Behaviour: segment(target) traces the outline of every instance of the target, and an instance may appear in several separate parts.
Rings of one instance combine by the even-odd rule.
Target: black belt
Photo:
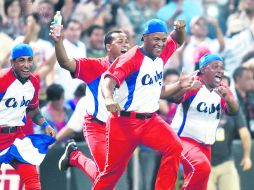
[[[132,117],[132,114],[135,118],[143,120],[147,119],[152,118],[153,114],[154,113],[139,113],[131,112],[121,111],[120,114],[122,116],[128,117]]]
[[[101,125],[105,125],[105,122],[102,121],[94,117],[90,120],[93,122],[95,122]]]
[[[17,126],[13,127],[1,127],[0,129],[0,133],[8,134],[11,133],[16,132],[18,128]]]

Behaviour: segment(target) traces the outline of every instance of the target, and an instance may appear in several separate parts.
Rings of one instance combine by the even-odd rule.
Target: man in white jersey
[[[39,109],[38,90],[39,92],[39,81],[34,75],[30,73],[33,65],[33,52],[31,46],[24,44],[18,44],[12,49],[11,56],[11,61],[12,67],[10,68],[0,70],[0,150],[0,164],[5,163],[10,164],[16,170],[20,177],[21,181],[25,186],[25,190],[41,190],[41,186],[38,173],[35,165],[39,165],[42,161],[47,151],[48,145],[52,144],[54,140],[51,136],[55,136],[55,132],[42,115]],[[26,113],[31,117],[34,123],[43,127],[48,135],[29,135],[25,136],[22,129],[26,122]]]
[[[106,156],[106,166],[101,174],[97,179],[95,186],[96,190],[112,189],[122,175],[133,152],[138,145],[142,144],[156,150],[162,154],[161,164],[159,169],[154,190],[173,190],[175,186],[182,148],[180,140],[169,125],[155,113],[159,108],[159,100],[162,89],[165,96],[175,92],[181,89],[180,83],[174,84],[174,88],[169,89],[165,86],[162,86],[163,72],[163,66],[178,47],[183,43],[185,34],[185,21],[176,21],[174,31],[167,37],[167,24],[158,19],[152,19],[146,23],[142,39],[144,43],[142,47],[135,46],[125,54],[121,55],[110,67],[105,76],[105,82],[102,86],[102,90],[104,95],[107,109],[112,113],[107,123],[108,137],[108,146]],[[115,92],[115,97],[113,98],[115,87],[118,88]]]
[[[202,83],[202,87],[195,90],[190,90],[182,95],[181,102],[178,106],[176,113],[171,124],[173,128],[181,139],[183,147],[182,157],[182,161],[184,172],[184,182],[182,190],[206,190],[211,167],[210,168],[211,152],[211,144],[213,144],[215,140],[216,129],[219,123],[222,111],[224,111],[228,114],[235,114],[238,110],[238,105],[229,88],[221,82],[224,73],[223,66],[223,59],[217,55],[211,54],[207,54],[200,58],[199,67],[200,70],[197,79]]]

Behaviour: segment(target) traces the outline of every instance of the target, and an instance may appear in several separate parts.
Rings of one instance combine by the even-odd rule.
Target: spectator
[[[5,0],[4,3],[4,9],[6,17],[6,19],[3,24],[3,31],[13,39],[14,39],[18,36],[23,34],[24,21],[24,17],[21,14],[21,8],[20,1],[18,0]]]
[[[233,77],[235,84],[235,89],[237,98],[239,102],[239,106],[240,106],[245,116],[247,122],[247,126],[251,133],[253,139],[254,137],[254,92],[251,91],[253,80],[253,74],[251,70],[247,68],[242,67],[238,67],[234,72]]]
[[[87,30],[87,35],[88,37],[87,41],[89,42],[85,44],[87,44],[87,57],[96,58],[102,57],[106,55],[106,53],[104,49],[104,37],[105,33],[104,28],[98,25],[93,25]]]
[[[81,83],[76,89],[74,93],[74,98],[69,100],[68,99],[66,103],[72,110],[73,111],[74,111],[76,107],[77,103],[82,97],[86,95],[86,85],[85,83]]]
[[[254,32],[254,21],[250,27],[241,31],[240,29],[243,27],[235,25],[234,27],[235,31],[225,38],[225,48],[221,54],[224,58],[225,62],[225,71],[229,73],[229,75],[232,79],[233,72],[235,69],[241,65],[242,60],[246,53],[254,50],[254,40],[253,36]],[[239,23],[237,24],[242,24],[242,21],[238,21]]]
[[[49,0],[43,0],[39,2],[37,7],[34,8],[36,8],[35,11],[36,12],[39,14],[39,22],[41,29],[39,33],[39,38],[40,38],[47,41],[52,42],[48,35],[49,33],[49,29],[52,19],[54,15],[54,4]]]
[[[82,25],[82,31],[86,31],[89,27],[93,25],[93,24],[101,26],[104,28],[105,23],[110,20],[112,19],[110,12],[110,6],[109,1],[97,0],[90,0],[89,2],[85,3],[86,2],[81,2],[77,5],[76,9],[73,14],[73,18],[79,21]]]
[[[134,44],[140,44],[140,39],[142,38],[142,34],[141,36],[144,26],[145,22],[154,17],[154,14],[151,9],[148,5],[148,0],[132,0],[134,1],[129,1],[127,5],[125,6],[124,7],[124,11],[128,17],[129,18],[134,30]]]
[[[228,116],[223,113],[218,127],[216,133],[216,138],[215,142],[212,146],[212,157],[211,161],[212,167],[208,183],[208,190],[240,190],[240,185],[239,178],[232,154],[232,146],[235,135],[238,133],[242,142],[243,150],[243,155],[242,160],[240,164],[244,172],[250,169],[252,165],[252,162],[250,157],[251,153],[251,136],[249,131],[246,125],[246,121],[242,112],[240,110],[237,115],[233,116]],[[223,76],[223,82],[228,86],[230,86],[230,77]]]
[[[160,9],[157,13],[157,17],[160,19],[165,21],[166,23],[171,18],[175,12],[175,10],[179,9],[181,6],[181,14],[177,15],[178,16],[174,19],[180,19],[185,20],[187,28],[187,32],[189,33],[190,29],[190,24],[191,20],[194,16],[199,17],[202,15],[203,15],[204,10],[203,9],[202,0],[194,0],[196,1],[188,0],[171,0]]]
[[[105,26],[105,30],[108,31],[113,29],[122,28],[126,33],[128,36],[129,37],[133,37],[134,33],[132,23],[131,25],[130,19],[129,19],[121,6],[121,3],[119,2],[113,2],[111,6],[110,13],[112,17],[112,19],[107,22]]]
[[[47,100],[48,102],[46,106],[42,107],[41,112],[42,110],[42,114],[47,120],[54,129],[58,132],[66,125],[70,118],[72,113],[72,111],[69,107],[65,107],[64,104],[64,90],[62,86],[57,84],[53,84],[48,87],[46,92],[47,96]]]
[[[0,43],[1,41],[0,46],[1,53],[0,56],[0,69],[4,67],[3,66],[7,64],[7,60],[9,55],[9,51],[10,52],[13,45],[13,41],[14,42],[12,38],[10,38],[7,34],[3,32],[3,29],[2,16],[0,16]]]
[[[227,21],[228,31],[227,29],[227,34],[231,33],[235,30],[234,27],[234,22],[239,22],[242,26],[240,30],[238,32],[245,29],[248,29],[253,25],[254,21],[254,1],[250,0],[241,0],[238,11],[235,13],[229,16]]]
[[[194,71],[195,65],[195,61],[196,61],[194,56],[196,51],[198,47],[202,46],[203,47],[207,47],[211,52],[212,53],[218,53],[224,49],[224,36],[220,28],[217,20],[215,19],[210,18],[208,19],[204,17],[193,17],[190,24],[190,28],[191,34],[189,40],[185,47],[183,51],[182,57],[183,61],[182,66],[184,71],[188,73],[192,73]],[[217,32],[217,39],[212,39],[207,36],[208,34],[208,23],[210,23],[213,25]]]

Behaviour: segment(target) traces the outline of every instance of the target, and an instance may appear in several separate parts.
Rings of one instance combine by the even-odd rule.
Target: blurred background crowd
[[[84,57],[92,57],[96,58],[106,56],[103,42],[105,33],[112,29],[123,29],[128,35],[131,45],[140,45],[145,22],[153,18],[158,18],[165,21],[170,29],[173,30],[173,24],[176,19],[182,19],[186,21],[187,40],[184,44],[172,57],[165,66],[164,81],[167,84],[177,81],[181,72],[191,73],[196,69],[200,57],[206,53],[216,53],[223,57],[225,64],[225,73],[231,81],[231,86],[239,102],[248,130],[254,139],[254,82],[253,78],[254,70],[254,0],[0,0],[0,68],[10,67],[9,58],[11,48],[16,44],[21,42],[28,43],[34,48],[34,64],[33,73],[41,80],[40,99],[40,106],[44,115],[52,126],[59,132],[66,126],[72,114],[79,99],[85,94],[86,85],[77,79],[73,79],[69,73],[60,67],[56,60],[53,43],[49,36],[50,24],[56,11],[60,10],[63,17],[63,23],[65,36],[64,43],[69,57],[79,58]],[[175,112],[177,106],[169,100],[161,100],[159,113],[170,123]],[[26,133],[44,133],[28,120],[25,129]],[[147,161],[150,157],[150,150],[142,146],[139,151],[144,151],[140,158]],[[81,128],[75,135],[76,140],[84,140]],[[159,157],[156,153],[151,153],[155,155],[152,162]]]

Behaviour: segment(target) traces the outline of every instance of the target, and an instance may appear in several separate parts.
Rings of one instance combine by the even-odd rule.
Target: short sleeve
[[[74,78],[78,78],[82,80],[87,83],[89,83],[94,80],[107,70],[107,69],[103,63],[102,64],[103,60],[101,58],[97,59],[89,58],[82,58],[80,59],[75,59],[76,63],[76,70],[74,74]]]
[[[163,49],[160,57],[161,57],[164,63],[165,64],[166,64],[168,60],[171,56],[176,50],[178,46],[177,44],[171,36],[169,36]]]
[[[126,53],[117,58],[113,63],[108,70],[105,75],[105,79],[106,77],[110,77],[112,78],[116,81],[118,88],[124,80],[132,73],[133,73],[139,69],[142,63],[144,56],[138,48],[136,45],[135,47],[130,50]]]

